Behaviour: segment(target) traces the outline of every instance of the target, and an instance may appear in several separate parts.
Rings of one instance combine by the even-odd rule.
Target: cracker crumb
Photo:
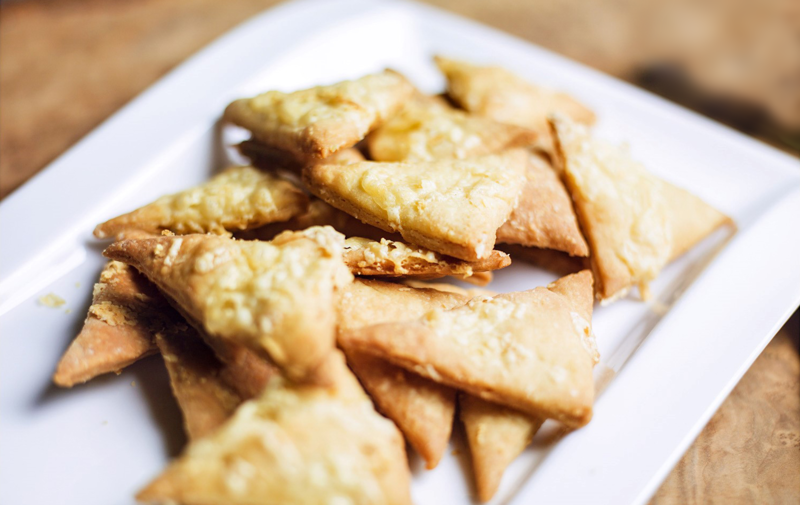
[[[73,310],[68,308],[66,309],[65,309],[64,313],[66,314],[70,314],[72,311]]]
[[[456,456],[460,455],[461,453],[462,452],[458,449],[454,449],[451,453],[451,455]]]
[[[38,299],[39,304],[51,308],[56,308],[62,306],[67,302],[65,300],[53,293],[48,293]]]
[[[108,421],[106,420],[105,420],[101,422],[102,426],[104,426],[108,425]]]
[[[131,381],[130,385],[132,386],[130,387],[135,387],[136,385],[135,381]]]
[[[663,317],[668,313],[670,309],[669,305],[657,300],[652,299],[648,301],[648,306],[649,304],[651,310],[656,314]]]
[[[80,282],[76,282],[74,285],[75,288],[79,288],[81,287],[81,283]]]

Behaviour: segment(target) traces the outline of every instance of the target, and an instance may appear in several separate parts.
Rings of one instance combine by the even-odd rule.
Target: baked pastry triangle
[[[504,406],[498,405],[464,393],[459,395],[459,408],[460,418],[463,423],[470,452],[478,497],[481,502],[487,502],[494,496],[500,484],[505,469],[530,444],[531,440],[543,423],[543,419],[535,418]]]
[[[546,159],[536,154],[531,154],[527,168],[525,185],[520,196],[518,205],[512,212],[508,219],[497,231],[497,242],[564,251],[571,256],[588,256],[589,249],[579,227],[571,199],[563,184]]]
[[[402,437],[393,424],[375,412],[371,403],[344,364],[340,353],[332,353],[325,365],[334,381],[331,388],[312,385],[296,385],[279,380],[272,381],[260,397],[242,404],[231,419],[211,434],[190,444],[180,457],[137,495],[142,502],[216,505],[248,505],[256,503],[294,504],[347,503],[355,505],[410,505],[410,476]]]
[[[544,418],[531,416],[509,408],[463,393],[459,397],[460,418],[464,426],[471,455],[479,499],[483,502],[489,501],[497,491],[503,474],[508,465],[525,449],[543,423]],[[585,285],[591,278],[587,271],[580,275],[571,275],[561,278],[547,287],[552,291],[561,294],[569,300],[571,306],[583,320],[590,321],[593,307],[593,298],[591,289],[584,289]],[[595,364],[600,359],[595,346],[590,345],[587,349]]]
[[[394,115],[414,91],[414,87],[401,75],[389,69],[354,80],[287,93],[276,91],[269,91],[253,98],[236,100],[227,107],[224,114],[225,120],[251,131],[254,138],[263,144],[304,157],[325,158],[337,151],[354,145],[375,128]]]
[[[499,122],[521,126],[535,131],[538,136],[535,146],[550,155],[553,151],[552,136],[547,123],[547,114],[558,111],[578,122],[589,125],[593,124],[595,120],[594,113],[569,95],[535,85],[503,68],[491,66],[481,66],[437,56],[435,62],[447,79],[448,95],[460,106],[470,112],[483,115]]]
[[[407,241],[446,255],[469,261],[483,259],[490,255],[494,247],[496,231],[506,220],[516,204],[524,183],[527,155],[521,148],[498,154],[462,160],[448,160],[429,162],[403,162],[391,163],[363,162],[344,166],[321,164],[307,167],[302,175],[310,191],[327,202],[366,223],[390,232],[397,231]]]
[[[581,227],[590,246],[592,266],[595,275],[597,298],[607,302],[625,296],[632,286],[638,285],[643,299],[648,297],[648,283],[657,276],[672,254],[673,244],[671,214],[664,190],[664,182],[650,173],[640,164],[632,159],[627,150],[592,138],[587,128],[562,116],[553,116],[552,123],[557,139],[557,147],[563,168],[563,177],[573,199]]]
[[[592,277],[589,271],[583,271],[544,288],[472,299],[465,305],[448,310],[435,309],[416,321],[380,324],[341,333],[338,341],[346,348],[373,354],[436,381],[482,398],[514,408],[532,416],[556,419],[573,428],[583,426],[591,420],[594,391],[592,371],[597,355],[589,319],[585,318],[585,300],[592,300]]]
[[[670,261],[680,256],[718,228],[726,224],[733,225],[732,219],[711,206],[698,197],[686,190],[664,181],[662,187],[663,192],[666,200],[672,233],[672,247],[670,255]]]
[[[518,126],[499,123],[483,116],[475,115],[450,107],[442,100],[431,97],[420,96],[411,102],[396,115],[366,138],[371,158],[376,161],[429,161],[454,158],[461,159],[489,154],[509,148],[531,145],[537,137],[533,131]]]
[[[133,265],[153,282],[179,307],[189,320],[197,323],[210,336],[244,346],[266,355],[294,380],[313,379],[313,373],[334,347],[335,335],[335,300],[339,289],[351,281],[352,277],[341,260],[344,237],[329,227],[318,227],[299,232],[285,232],[270,242],[238,241],[224,237],[204,235],[169,236],[143,240],[128,240],[112,244],[104,253],[108,257]]]
[[[369,354],[344,348],[348,363],[381,412],[394,421],[411,445],[425,459],[427,469],[435,468],[446,450],[451,433],[455,408],[455,391]],[[426,312],[435,308],[448,308],[465,303],[468,298],[457,293],[447,293],[431,289],[417,289],[402,285],[372,280],[357,279],[342,295],[339,306],[339,331],[343,332],[377,323],[417,318]]]
[[[257,227],[271,222],[284,221],[305,211],[308,204],[307,196],[292,183],[251,167],[235,167],[227,169],[201,185],[170,195],[164,196],[145,206],[102,223],[95,228],[94,235],[99,238],[117,236],[129,230],[141,230],[156,234],[165,229],[178,234],[205,233],[224,234],[228,231]]]
[[[236,389],[226,382],[224,372],[225,366],[204,343],[195,330],[186,324],[182,328],[161,332],[156,335],[155,341],[162,355],[170,377],[171,388],[182,412],[184,421],[184,427],[190,441],[204,437],[226,421],[242,401]]]
[[[483,502],[489,501],[494,495],[499,487],[505,469],[530,443],[532,439],[543,423],[544,418],[531,416],[477,397],[462,393],[459,397],[460,418],[464,426],[470,451],[479,499]],[[568,298],[573,309],[586,321],[591,321],[593,298],[591,290],[582,288],[591,277],[587,270],[584,274],[567,276],[551,284],[547,288]],[[600,359],[595,346],[590,345],[587,349],[595,364]]]
[[[353,274],[360,275],[386,277],[412,277],[426,279],[439,278],[450,275],[466,279],[479,272],[501,269],[511,264],[510,257],[501,251],[493,250],[487,258],[471,262],[443,256],[428,249],[399,241],[383,239],[377,241],[359,237],[350,237],[345,240],[343,259]]]
[[[157,352],[153,339],[155,333],[182,319],[170,307],[154,286],[134,269],[121,262],[110,261],[104,268],[93,290],[93,298],[83,327],[59,361],[53,380],[56,385],[66,387],[85,382],[103,373],[117,372],[141,358]]]

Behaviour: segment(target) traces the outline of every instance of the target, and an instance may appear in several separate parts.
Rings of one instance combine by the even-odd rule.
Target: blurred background
[[[664,96],[795,155],[800,155],[800,0],[426,0],[430,4],[478,20]],[[247,18],[279,2],[269,0],[0,0],[0,198],[4,197],[151,84],[202,47]],[[797,352],[798,314],[794,315],[750,370],[655,496],[655,503],[771,503],[800,502],[800,359]]]

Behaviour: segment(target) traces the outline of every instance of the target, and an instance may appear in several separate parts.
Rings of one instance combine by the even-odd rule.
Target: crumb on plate
[[[39,304],[47,307],[54,308],[60,307],[66,303],[64,299],[53,293],[49,293],[42,296],[38,299]]]

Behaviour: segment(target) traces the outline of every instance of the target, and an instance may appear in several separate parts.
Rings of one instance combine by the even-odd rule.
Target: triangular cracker
[[[155,233],[167,230],[180,234],[197,233],[207,233],[224,234],[228,231],[239,230],[261,226],[271,222],[284,221],[305,211],[309,200],[302,191],[291,183],[251,167],[235,167],[227,169],[201,185],[170,195],[164,196],[145,206],[102,223],[95,228],[94,235],[99,238],[115,236],[132,229]]]
[[[669,220],[672,231],[672,245],[670,260],[677,258],[690,249],[704,238],[723,225],[732,224],[732,219],[708,204],[698,197],[686,190],[664,181],[662,188],[668,206]]]
[[[446,449],[451,432],[455,407],[455,391],[368,354],[344,349],[349,364],[382,413],[394,421],[412,446],[424,458],[428,469],[435,468]],[[342,295],[339,306],[339,331],[343,332],[377,323],[416,318],[428,311],[437,308],[448,308],[465,303],[468,298],[459,294],[442,292],[432,289],[416,289],[402,285],[372,280],[357,279]]]
[[[648,297],[648,283],[656,277],[671,255],[673,243],[670,211],[665,197],[663,181],[651,174],[639,163],[633,160],[627,150],[592,138],[587,128],[562,116],[555,116],[551,121],[557,137],[557,146],[566,185],[572,196],[581,227],[590,245],[592,265],[596,280],[596,294],[601,300],[610,301],[623,297],[633,285],[638,285],[643,299]]]
[[[410,505],[410,477],[402,437],[393,424],[379,415],[344,364],[340,354],[330,354],[329,374],[335,379],[333,388],[291,385],[279,380],[273,381],[259,398],[243,404],[229,421],[208,436],[190,444],[183,454],[136,496],[139,500],[150,503],[171,503],[212,505],[289,504],[349,503],[355,505]]]
[[[462,393],[459,397],[460,418],[464,425],[472,459],[479,499],[483,502],[489,501],[497,491],[503,474],[506,468],[527,446],[544,421],[543,417],[533,417],[510,408],[486,401],[477,397]],[[590,321],[593,307],[593,298],[591,289],[586,289],[587,283],[591,282],[591,275],[587,271],[580,275],[571,275],[561,278],[547,288],[566,297],[569,301],[571,308],[585,321]],[[589,354],[595,364],[599,361],[599,355],[592,339],[587,339]],[[591,328],[580,323],[587,335],[591,335]]]
[[[486,258],[494,248],[496,231],[506,220],[516,204],[524,183],[527,155],[521,148],[498,155],[491,155],[463,160],[448,160],[429,162],[405,162],[391,163],[363,162],[344,166],[321,164],[308,167],[303,171],[303,178],[310,190],[325,201],[366,223],[384,230],[399,232],[405,240],[443,254],[470,261]]]
[[[344,237],[327,226],[299,232],[287,232],[278,236],[272,242],[238,241],[224,237],[205,235],[168,236],[143,240],[128,240],[112,244],[105,252],[106,256],[131,264],[143,273],[180,307],[190,321],[197,321],[208,335],[242,345],[268,356],[294,380],[312,379],[313,373],[333,348],[335,337],[335,292],[353,278],[341,260]]]
[[[156,337],[156,342],[163,358],[170,377],[171,388],[183,414],[185,430],[189,439],[194,440],[204,437],[226,421],[243,400],[235,389],[225,381],[223,373],[225,366],[202,340],[195,330],[186,324],[182,328],[158,333]]]
[[[499,123],[487,118],[452,108],[442,101],[434,98],[421,96],[411,102],[394,117],[372,133],[367,139],[370,156],[374,161],[429,161],[454,158],[461,159],[489,154],[509,148],[526,146],[532,144],[536,138],[536,134],[530,130],[517,126]]]
[[[339,342],[346,347],[376,355],[436,381],[491,401],[511,407],[533,416],[557,419],[570,427],[581,427],[591,419],[594,390],[592,371],[596,357],[596,348],[589,320],[585,319],[585,299],[591,300],[592,278],[590,271],[583,271],[548,287],[490,297],[475,297],[465,305],[449,310],[436,310],[415,321],[382,324],[340,333]],[[574,305],[575,300],[581,300],[580,312]],[[568,290],[568,297],[560,291]]]
[[[563,184],[547,160],[537,154],[530,154],[526,175],[526,181],[517,206],[506,221],[497,231],[497,243],[515,244],[563,251],[572,256],[588,256],[589,249],[579,227],[571,199]]]
[[[497,491],[506,467],[524,450],[543,423],[544,418],[531,416],[510,408],[486,401],[474,396],[462,393],[459,397],[460,418],[464,426],[471,455],[479,499],[483,502],[489,501]],[[586,283],[591,280],[588,270],[583,275],[571,275],[561,278],[547,287],[552,291],[561,294],[568,298],[572,309],[585,321],[591,321],[593,298],[591,289],[585,289]],[[595,365],[599,360],[599,355],[592,339],[587,339],[587,350]],[[591,335],[591,328],[580,323],[587,335]]]
[[[444,256],[425,248],[402,242],[384,239],[377,241],[359,237],[350,237],[345,240],[343,258],[345,263],[355,275],[391,277],[412,277],[424,279],[439,278],[450,275],[466,279],[476,273],[500,269],[510,265],[511,260],[504,252],[494,250],[487,258],[470,262]]]
[[[324,158],[341,149],[353,146],[372,130],[394,115],[414,91],[413,86],[401,75],[389,69],[380,73],[368,75],[355,80],[288,93],[270,91],[252,98],[236,100],[227,107],[224,116],[225,120],[250,130],[257,141],[269,146],[305,157]]]
[[[481,66],[437,56],[435,60],[438,67],[444,74],[448,83],[448,94],[456,103],[468,111],[486,116],[498,122],[516,125],[528,128],[536,132],[538,136],[536,147],[549,154],[553,151],[553,139],[547,124],[547,114],[554,112],[560,112],[578,122],[590,125],[595,121],[594,113],[569,95],[535,85],[500,67]]]
[[[85,382],[101,374],[119,371],[142,357],[155,353],[156,349],[153,339],[156,332],[181,319],[172,310],[155,287],[144,277],[124,263],[111,260],[103,269],[98,282],[94,286],[92,302],[82,329],[67,349],[59,362],[53,379],[54,383],[62,387],[71,387],[76,384]]]
[[[487,502],[493,497],[499,487],[504,472],[508,465],[530,444],[531,440],[543,423],[543,418],[535,418],[512,409],[486,401],[476,397],[461,393],[459,397],[459,407],[460,419],[464,425],[467,441],[470,451],[478,496],[481,502]]]

